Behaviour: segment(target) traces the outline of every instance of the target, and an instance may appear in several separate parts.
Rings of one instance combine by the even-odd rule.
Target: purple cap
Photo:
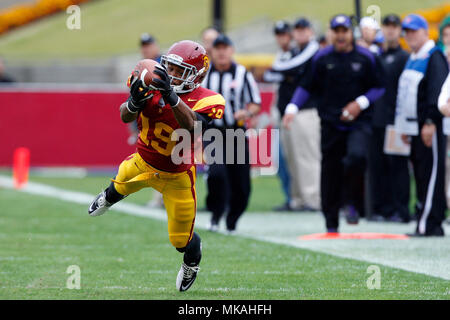
[[[402,29],[407,29],[414,30],[423,29],[428,30],[428,24],[426,20],[421,16],[416,14],[411,14],[407,16],[403,19],[402,25]]]
[[[352,28],[352,23],[350,17],[346,15],[342,14],[338,14],[331,19],[330,24],[330,28],[333,29],[337,28],[338,27],[344,27],[348,29]]]

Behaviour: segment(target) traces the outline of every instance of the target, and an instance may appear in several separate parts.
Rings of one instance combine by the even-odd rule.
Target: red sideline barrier
[[[127,97],[126,93],[75,92],[8,92],[2,91],[0,95],[0,103],[2,116],[0,122],[0,136],[2,147],[0,159],[0,166],[11,166],[13,150],[21,145],[30,149],[30,162],[32,166],[107,166],[119,164],[126,156],[134,151],[134,147],[127,145],[128,132],[126,126],[121,122],[118,110],[119,106]]]
[[[81,91],[45,91],[33,90],[19,91],[15,89],[8,90],[4,89],[0,92],[0,141],[1,145],[0,158],[0,166],[11,167],[12,163],[14,150],[19,147],[27,147],[30,151],[30,166],[117,166],[126,156],[135,151],[135,147],[127,144],[127,139],[129,135],[127,125],[122,122],[119,115],[119,106],[127,97],[127,92]],[[274,94],[268,91],[262,93],[263,109],[266,113],[269,109]]]

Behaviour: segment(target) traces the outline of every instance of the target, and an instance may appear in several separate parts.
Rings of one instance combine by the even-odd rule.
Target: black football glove
[[[156,89],[160,91],[165,102],[173,106],[177,105],[179,98],[177,94],[173,91],[173,89],[170,84],[171,81],[169,76],[165,68],[163,67],[156,66],[154,72],[154,73],[160,77],[160,79],[156,78],[153,78],[152,81],[155,85]]]
[[[149,95],[150,88],[145,88],[144,89],[143,84],[141,79],[133,81],[130,87],[130,95],[127,101],[127,107],[130,112],[135,113],[142,110],[144,108],[146,104],[146,100],[152,97],[154,95],[150,94]]]

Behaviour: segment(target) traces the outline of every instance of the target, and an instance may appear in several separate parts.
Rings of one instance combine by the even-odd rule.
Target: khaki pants
[[[281,128],[281,138],[291,179],[291,190],[292,206],[298,208],[305,205],[313,208],[320,209],[320,167],[321,163],[320,140],[320,119],[316,109],[308,109],[299,111],[288,129]]]

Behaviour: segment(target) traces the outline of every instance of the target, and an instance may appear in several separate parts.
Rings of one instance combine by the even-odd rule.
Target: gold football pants
[[[169,240],[175,248],[183,248],[188,244],[192,237],[196,211],[196,201],[195,178],[196,177],[195,166],[192,166],[188,171],[177,173],[171,173],[158,170],[146,163],[138,153],[134,153],[125,159],[121,164],[116,178],[112,179],[115,188],[117,192],[125,196],[136,192],[143,188],[151,187],[163,194],[163,199],[168,218],[168,228]]]

